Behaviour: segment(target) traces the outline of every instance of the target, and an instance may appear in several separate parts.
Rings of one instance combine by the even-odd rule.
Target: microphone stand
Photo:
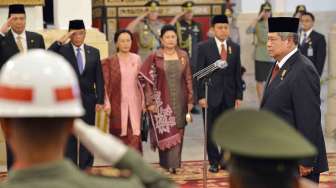
[[[198,82],[201,79],[203,79],[203,81],[205,88],[205,97],[206,103],[208,100],[208,90],[209,84],[211,81],[210,77],[212,73],[218,69],[223,69],[227,67],[228,66],[226,61],[221,60],[217,60],[216,62],[193,74],[193,78],[196,78]],[[208,115],[208,104],[204,109],[204,120],[205,118],[204,125],[204,149],[203,168],[203,188],[206,188],[207,186],[207,139],[208,123],[207,119]]]

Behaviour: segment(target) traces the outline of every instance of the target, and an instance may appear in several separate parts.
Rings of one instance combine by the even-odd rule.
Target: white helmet
[[[0,117],[78,117],[84,115],[84,110],[81,103],[80,94],[77,78],[72,68],[64,58],[54,53],[43,50],[31,50],[26,53],[17,55],[12,58],[5,64],[0,72]]]

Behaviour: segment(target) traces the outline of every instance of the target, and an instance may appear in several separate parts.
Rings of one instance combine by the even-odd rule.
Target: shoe
[[[193,107],[191,111],[192,114],[200,114],[200,110],[195,107]]]
[[[218,173],[219,169],[218,170],[218,165],[210,165],[209,170],[209,172],[216,173]]]
[[[227,165],[225,164],[221,164],[220,167],[221,170],[227,170]]]
[[[170,174],[176,174],[176,168],[169,168],[168,170]]]

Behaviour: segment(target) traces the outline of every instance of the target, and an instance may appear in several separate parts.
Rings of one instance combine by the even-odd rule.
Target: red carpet
[[[203,173],[203,165],[202,161],[186,161],[182,163],[182,168],[177,170],[177,175],[171,175],[163,169],[157,164],[152,165],[164,174],[168,176],[179,184],[183,188],[203,188],[203,179],[202,181]],[[336,153],[329,153],[328,158],[329,168],[330,168],[329,172],[323,173],[321,176],[319,188],[336,188]],[[221,171],[218,173],[212,173],[208,172],[207,188],[229,188],[228,179],[228,173],[225,171]],[[0,181],[6,180],[7,173],[0,173]],[[97,168],[109,168],[107,167],[94,167]]]
[[[203,165],[202,161],[187,161],[182,163],[182,168],[178,170],[176,175],[171,175],[157,165],[154,166],[157,168],[176,182],[181,185],[181,188],[203,188]],[[336,188],[336,153],[328,153],[329,172],[324,173],[321,175],[319,188]],[[218,173],[212,173],[208,172],[207,188],[229,188],[228,179],[228,173],[225,171],[221,171]]]

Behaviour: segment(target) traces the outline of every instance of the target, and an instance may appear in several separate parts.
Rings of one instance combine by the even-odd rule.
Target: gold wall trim
[[[118,10],[118,17],[137,17],[137,16],[142,14],[145,12],[145,8],[143,7],[119,7]],[[161,6],[159,10],[160,14],[158,15],[163,16],[174,16],[182,11],[181,7],[179,6]],[[208,15],[211,13],[211,9],[210,6],[203,5],[205,6],[194,6],[193,9],[194,15]]]
[[[93,6],[132,6],[136,5],[139,6],[143,5],[148,1],[146,0],[93,0]],[[194,0],[194,3],[199,4],[219,4],[224,3],[224,0]],[[160,4],[163,5],[179,5],[183,3],[185,1],[177,0],[160,0]]]
[[[109,7],[108,9],[107,7],[107,17],[116,17],[117,15],[117,8],[113,7]]]
[[[92,14],[93,18],[102,17],[103,16],[102,11],[102,9],[100,8],[95,8],[92,10]]]
[[[45,0],[0,0],[0,6],[7,6],[11,4],[21,4],[34,6],[39,5],[43,5],[45,4]]]
[[[92,6],[95,7],[100,6],[104,6],[104,0],[92,0]]]
[[[108,19],[107,22],[108,28],[108,32],[111,33],[112,31],[112,33],[116,32],[117,28],[117,20],[115,19]]]
[[[214,15],[218,15],[222,13],[222,7],[218,5],[212,7],[212,12]]]

